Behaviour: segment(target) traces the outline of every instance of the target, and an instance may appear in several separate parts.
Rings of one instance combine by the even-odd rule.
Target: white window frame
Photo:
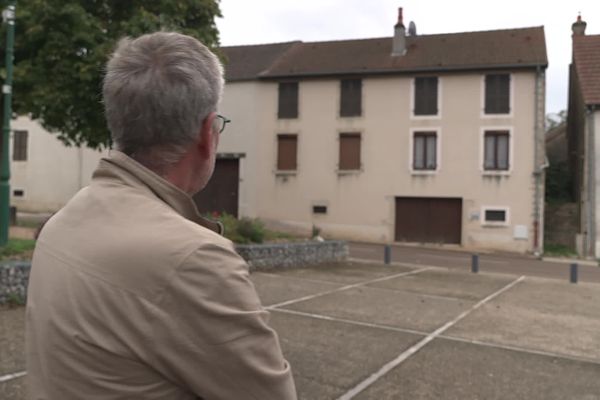
[[[441,129],[440,127],[414,127],[409,129],[409,158],[408,156],[409,163],[408,167],[409,171],[412,175],[435,175],[440,171],[442,163],[441,144],[442,140]],[[415,132],[422,132],[424,131],[432,131],[436,133],[436,168],[433,170],[414,170],[414,138]]]
[[[510,225],[510,208],[505,206],[481,206],[481,226],[493,226],[506,227]],[[505,221],[486,221],[486,211],[505,211]]]
[[[514,90],[515,85],[514,82],[514,74],[500,71],[495,72],[484,73],[480,80],[480,105],[481,103],[480,114],[481,118],[487,119],[500,118],[514,118]],[[485,111],[485,87],[486,89],[485,81],[487,75],[495,75],[498,74],[509,74],[509,113],[505,114],[487,114]]]
[[[479,156],[479,168],[482,175],[489,176],[510,176],[514,168],[514,126],[483,126],[480,131]],[[508,170],[487,170],[484,168],[485,154],[485,133],[488,131],[508,131],[509,139],[509,166]]]
[[[438,75],[426,75],[422,76],[416,76],[411,79],[410,104],[410,120],[438,120],[442,118],[442,100],[441,102],[443,92],[442,77]],[[437,108],[437,115],[415,115],[415,96],[416,78],[423,77],[434,77],[434,76],[438,78]]]

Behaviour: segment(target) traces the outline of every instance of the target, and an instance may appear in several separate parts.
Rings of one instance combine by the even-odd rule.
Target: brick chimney
[[[398,21],[394,27],[393,47],[392,52],[392,56],[401,56],[406,54],[406,31],[405,27],[403,23],[403,9],[400,7],[398,10]]]
[[[572,24],[572,28],[573,36],[581,36],[585,35],[585,31],[587,24],[586,22],[581,20],[581,15],[578,15],[577,20],[576,22]]]

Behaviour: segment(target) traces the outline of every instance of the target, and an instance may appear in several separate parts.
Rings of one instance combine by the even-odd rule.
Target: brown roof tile
[[[370,39],[317,42],[294,42],[273,58],[268,68],[264,68],[257,74],[256,78],[270,78],[354,74],[399,73],[407,72],[482,69],[491,68],[548,66],[544,32],[543,27],[430,35],[407,37],[407,55],[396,57],[391,55],[392,37]],[[232,49],[239,51],[247,51],[243,58],[249,60],[262,57],[258,51],[261,46],[223,47],[226,54]],[[237,61],[231,58],[230,68],[245,70],[246,66],[234,65]],[[241,74],[237,71],[234,75],[252,76],[249,70]],[[270,63],[257,60],[263,67]]]
[[[573,44],[573,53],[574,61],[582,91],[584,102],[588,105],[600,105],[600,35],[583,35],[574,37]]]
[[[221,50],[225,57],[224,61],[225,67],[226,80],[230,81],[251,80],[255,79],[263,72],[267,69],[282,55],[292,46],[302,42],[287,42],[283,43],[222,47]]]

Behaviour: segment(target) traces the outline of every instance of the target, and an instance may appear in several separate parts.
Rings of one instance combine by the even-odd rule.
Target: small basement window
[[[14,190],[13,191],[13,196],[18,197],[23,197],[24,195],[24,190],[18,189]]]
[[[498,208],[484,208],[484,224],[499,225],[508,225],[508,209]]]
[[[313,213],[316,214],[327,214],[327,206],[320,205],[316,205],[314,206],[313,207]]]

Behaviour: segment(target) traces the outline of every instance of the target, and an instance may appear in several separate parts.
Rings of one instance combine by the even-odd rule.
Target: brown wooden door
[[[202,213],[210,213],[214,212],[223,213],[227,213],[236,217],[238,216],[239,169],[239,158],[217,158],[215,168],[212,178],[204,189],[193,197],[198,209]]]
[[[462,228],[462,199],[456,198],[421,198],[397,197],[396,204],[395,241],[430,243],[445,243],[460,244]]]

